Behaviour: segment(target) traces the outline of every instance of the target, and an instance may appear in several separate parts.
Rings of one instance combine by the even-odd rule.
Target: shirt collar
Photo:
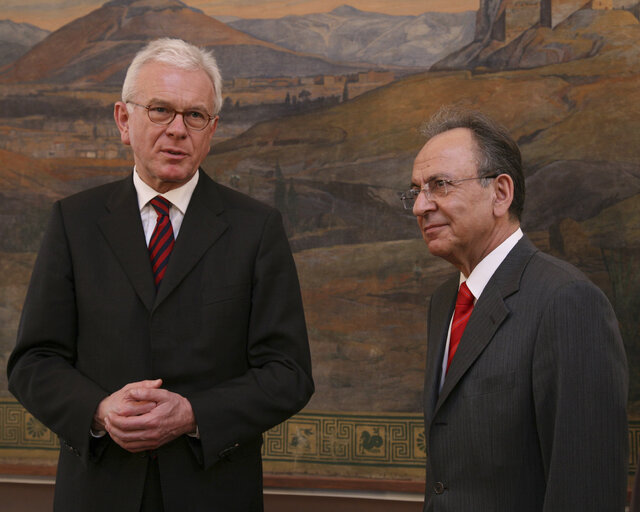
[[[191,179],[183,185],[160,195],[168,200],[184,215],[189,204],[192,195],[198,182],[199,176],[199,171],[196,171]],[[148,204],[150,200],[160,194],[143,181],[134,166],[133,180],[137,195],[139,208],[141,210]]]
[[[477,301],[490,279],[512,249],[523,236],[523,231],[519,228],[497,247],[480,261],[480,262],[473,270],[466,280],[467,285],[476,300]],[[464,275],[460,273],[460,284],[465,281]]]

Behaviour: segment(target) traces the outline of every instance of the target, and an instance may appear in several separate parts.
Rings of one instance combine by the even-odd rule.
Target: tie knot
[[[466,282],[463,282],[459,289],[456,301],[456,305],[473,305],[474,297],[467,286]]]
[[[168,200],[161,196],[157,196],[151,199],[150,203],[156,211],[158,215],[162,215],[169,216],[169,211],[171,204]]]

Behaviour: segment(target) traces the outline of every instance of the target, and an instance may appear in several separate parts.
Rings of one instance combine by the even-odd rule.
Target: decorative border
[[[285,462],[311,464],[329,464],[335,466],[364,466],[424,469],[425,461],[424,425],[421,415],[416,414],[406,415],[302,412],[264,434],[263,456],[264,462]]]
[[[421,414],[374,414],[315,412],[302,412],[265,433],[262,454],[266,472],[306,474],[365,476],[371,473],[377,477],[394,478],[422,478],[425,461],[424,426]],[[29,463],[37,459],[44,464],[55,463],[59,446],[57,437],[14,400],[0,400],[0,462],[9,460]]]
[[[425,433],[421,414],[302,412],[265,433],[262,452],[266,473],[287,473],[297,475],[367,476],[376,478],[419,480],[423,478],[425,459]],[[14,400],[0,400],[0,463],[34,464],[34,475],[39,471],[39,466],[55,464],[59,447],[58,438]],[[634,475],[638,466],[638,454],[640,450],[640,420],[629,420],[629,475]]]
[[[630,419],[628,427],[629,443],[629,475],[635,475],[636,472],[639,466],[640,458],[640,419]]]
[[[3,450],[38,450],[53,451],[57,452],[59,448],[59,443],[57,437],[32,415],[15,401],[5,400],[0,400],[0,457],[2,457]]]

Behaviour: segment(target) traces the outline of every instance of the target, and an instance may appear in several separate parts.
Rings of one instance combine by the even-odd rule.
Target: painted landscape
[[[313,411],[420,414],[428,300],[433,290],[455,270],[427,253],[413,217],[402,210],[398,193],[408,187],[413,159],[423,143],[419,126],[444,103],[481,109],[507,126],[521,146],[528,183],[523,229],[540,248],[576,264],[608,295],[619,317],[631,369],[630,416],[640,419],[640,6],[637,1],[609,2],[482,0],[478,11],[400,16],[366,12],[345,5],[327,13],[271,19],[216,19],[177,0],[114,0],[50,33],[12,22],[0,22],[0,39],[19,34],[0,57],[0,286],[0,358],[3,368],[14,343],[19,315],[44,224],[54,200],[86,188],[127,175],[133,164],[128,148],[121,145],[111,110],[131,56],[149,40],[161,36],[180,37],[215,51],[225,82],[220,127],[203,168],[216,180],[273,205],[282,211],[300,275],[310,337],[317,391],[307,409]],[[0,396],[9,398],[4,371],[0,375]]]

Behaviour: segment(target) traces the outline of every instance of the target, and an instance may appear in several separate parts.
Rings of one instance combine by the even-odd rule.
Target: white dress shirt
[[[162,194],[160,194],[142,180],[134,166],[133,181],[136,190],[142,223],[145,234],[146,243],[148,247],[157,219],[157,213],[149,201],[158,195],[160,195],[171,202],[169,215],[172,226],[175,240],[178,235],[182,222],[194,190],[197,184],[199,176],[198,170],[189,181],[179,187]],[[91,429],[90,432],[93,437],[100,438],[107,434],[105,430],[95,431]],[[188,434],[191,437],[199,438],[199,433],[196,427],[196,432]]]
[[[523,231],[519,228],[497,247],[480,261],[467,278],[460,272],[459,286],[466,281],[468,287],[474,298],[474,306],[490,279],[512,249],[523,236]],[[445,350],[443,359],[440,386],[441,390],[445,380],[449,350],[451,333],[451,327],[453,319],[453,314],[449,324]]]
[[[177,239],[182,222],[194,190],[198,182],[199,176],[198,170],[189,181],[179,187],[162,194],[160,194],[142,180],[134,167],[133,180],[137,195],[139,208],[147,246],[148,246],[156,224],[157,214],[149,201],[158,195],[160,195],[172,203],[169,213],[175,239]]]

